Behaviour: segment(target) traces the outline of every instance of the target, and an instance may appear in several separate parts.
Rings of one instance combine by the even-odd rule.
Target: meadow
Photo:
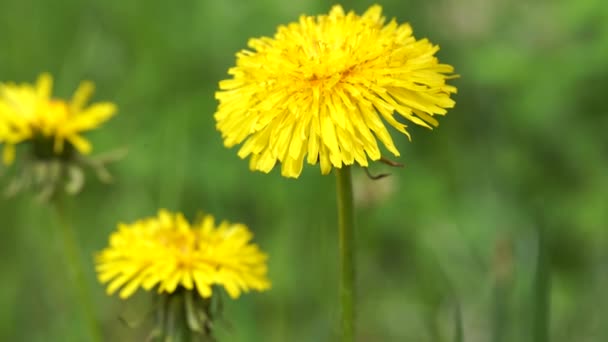
[[[456,104],[432,131],[409,124],[412,141],[392,131],[404,168],[391,168],[377,162],[369,167],[371,174],[389,172],[391,176],[373,181],[360,169],[353,170],[356,214],[357,341],[596,342],[608,340],[608,296],[604,293],[608,283],[608,114],[603,99],[608,88],[608,5],[601,1],[447,0],[419,1],[379,0],[385,16],[412,24],[416,38],[427,38],[441,47],[437,57],[455,67]],[[191,219],[206,211],[221,219],[246,223],[255,235],[254,241],[269,254],[270,291],[246,294],[234,302],[225,297],[224,320],[218,324],[218,340],[235,342],[336,341],[339,314],[335,176],[322,176],[317,166],[306,165],[298,180],[283,178],[277,168],[268,174],[248,170],[248,161],[237,157],[237,148],[225,149],[213,116],[218,104],[213,94],[249,38],[273,35],[278,25],[294,21],[302,14],[326,14],[332,3],[323,1],[235,0],[131,1],[105,0],[0,0],[0,81],[31,82],[44,70],[55,75],[54,93],[68,98],[82,79],[96,82],[95,101],[108,100],[117,104],[119,113],[100,129],[87,133],[97,153],[126,148],[128,155],[108,167],[115,181],[103,185],[89,171],[83,191],[67,203],[104,341],[141,341],[146,337],[148,297],[143,290],[127,301],[107,295],[95,275],[94,254],[104,248],[117,223],[154,215],[160,207],[182,212]],[[88,341],[88,331],[78,303],[54,211],[26,194],[0,200],[0,341]],[[16,169],[0,165],[0,187],[5,188]],[[341,4],[360,13],[374,2],[349,0]]]

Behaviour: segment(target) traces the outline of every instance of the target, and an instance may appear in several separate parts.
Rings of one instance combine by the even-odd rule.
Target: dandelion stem
[[[348,166],[344,166],[340,169],[336,169],[337,181],[337,197],[339,240],[340,286],[341,316],[341,341],[346,342],[354,341],[355,333],[355,298],[354,284],[355,276],[354,253],[354,216],[351,173],[351,168]]]
[[[457,302],[454,309],[454,342],[464,342],[464,332],[463,321],[462,312],[461,308],[460,303]]]
[[[54,199],[55,209],[57,215],[63,241],[65,254],[70,272],[75,284],[78,298],[84,318],[87,322],[90,336],[90,341],[97,342],[102,342],[101,334],[94,314],[92,297],[83,272],[84,269],[82,263],[81,255],[73,227],[68,219],[65,207],[65,199],[60,196]]]
[[[166,314],[166,335],[163,342],[185,342],[189,341],[189,331],[184,312],[184,298],[181,290],[176,293],[169,295],[168,311]]]

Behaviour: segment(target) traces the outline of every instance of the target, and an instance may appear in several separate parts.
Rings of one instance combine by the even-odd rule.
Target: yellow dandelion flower
[[[118,231],[110,236],[110,246],[98,254],[96,260],[99,279],[102,283],[108,283],[107,291],[109,295],[122,288],[119,294],[121,298],[129,298],[139,287],[149,290],[156,286],[159,293],[174,293],[179,287],[191,290],[195,288],[203,298],[211,298],[213,285],[223,286],[232,298],[237,298],[241,293],[251,290],[263,291],[271,287],[267,275],[267,256],[254,244],[250,243],[252,234],[245,225],[222,222],[216,227],[213,216],[207,215],[197,224],[192,225],[180,214],[174,214],[164,210],[160,210],[157,217],[143,219],[131,224],[118,224]]]
[[[52,78],[48,73],[40,75],[35,85],[26,84],[0,83],[0,144],[4,144],[3,157],[4,164],[11,164],[15,157],[15,145],[27,141],[33,141],[37,144],[50,145],[50,154],[60,156],[74,148],[82,154],[88,154],[92,149],[91,145],[80,133],[94,129],[114,115],[116,111],[116,106],[108,102],[97,103],[84,107],[95,89],[91,82],[82,82],[70,101],[51,98]]]
[[[281,162],[282,176],[297,178],[301,172],[305,155],[309,164],[319,163],[323,174],[329,173],[332,168],[357,163],[366,168],[368,161],[382,158],[377,139],[394,155],[400,156],[384,121],[409,137],[405,124],[398,121],[394,113],[416,124],[430,128],[439,124],[433,115],[442,115],[456,103],[449,97],[457,88],[446,84],[446,79],[452,78],[453,66],[439,63],[434,55],[440,48],[425,39],[415,40],[409,24],[398,25],[394,19],[386,24],[379,5],[373,5],[361,17],[352,12],[346,14],[341,6],[334,6],[328,15],[312,16],[301,16],[298,22],[279,27],[273,38],[264,37],[250,40],[248,45],[251,49],[237,53],[236,66],[227,71],[233,77],[220,82],[216,98],[220,103],[214,119],[227,147],[243,143],[238,153],[241,158],[250,157],[250,169],[266,172],[272,170],[277,161]]]

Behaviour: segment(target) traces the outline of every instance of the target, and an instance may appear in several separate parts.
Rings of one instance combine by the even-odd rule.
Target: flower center
[[[56,152],[54,147],[55,145],[55,141],[54,137],[50,136],[46,136],[37,131],[31,141],[31,148],[36,159],[40,160],[44,160],[59,159],[65,161],[71,160],[74,157],[75,149],[73,145],[67,141],[64,141],[64,145],[62,150],[60,152]]]

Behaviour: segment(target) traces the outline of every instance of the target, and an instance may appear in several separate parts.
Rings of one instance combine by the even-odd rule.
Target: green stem
[[[186,321],[185,312],[184,299],[182,291],[178,291],[170,295],[169,296],[168,311],[166,315],[166,321],[165,326],[166,334],[163,342],[190,342],[190,332]]]
[[[462,311],[460,305],[461,304],[457,302],[454,309],[454,342],[464,342],[464,329],[463,324]]]
[[[355,335],[355,298],[354,284],[355,276],[354,253],[354,216],[351,173],[351,168],[348,166],[344,166],[340,169],[335,169],[337,177],[337,195],[339,242],[340,284],[341,318],[341,341],[346,342],[354,341]]]
[[[533,342],[549,342],[549,323],[551,279],[550,278],[550,263],[548,251],[546,232],[544,227],[539,226],[537,231],[538,233],[538,242],[536,271],[534,281],[534,305],[533,338]]]
[[[78,245],[74,230],[67,217],[62,198],[54,198],[54,202],[60,228],[60,232],[63,240],[68,266],[71,270],[71,274],[74,279],[74,283],[77,288],[78,297],[84,319],[86,319],[90,336],[90,341],[97,342],[102,341],[101,334],[94,314],[93,305],[93,301],[83,271],[84,270]]]

